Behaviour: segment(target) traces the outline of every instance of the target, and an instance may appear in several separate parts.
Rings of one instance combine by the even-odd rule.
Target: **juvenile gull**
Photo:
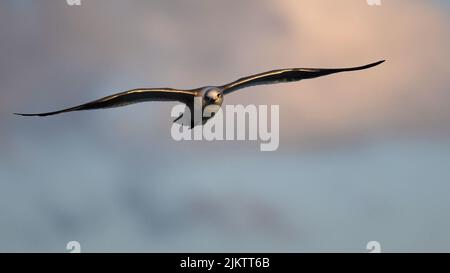
[[[376,66],[384,62],[384,60],[362,66],[346,68],[295,68],[274,70],[242,78],[228,84],[220,86],[207,86],[194,89],[185,90],[168,88],[138,88],[112,95],[93,101],[77,106],[57,111],[44,113],[30,114],[15,113],[16,115],[27,116],[49,116],[67,112],[100,109],[118,107],[141,102],[150,101],[176,101],[184,103],[192,114],[194,109],[194,98],[200,98],[202,111],[209,106],[214,106],[221,107],[225,95],[227,95],[237,90],[251,86],[287,82],[292,82],[319,77],[336,73],[363,70]],[[198,125],[194,120],[194,115],[191,115],[191,128]],[[207,117],[202,117],[201,122],[203,124],[214,115]],[[178,121],[183,115],[183,114],[173,121]]]

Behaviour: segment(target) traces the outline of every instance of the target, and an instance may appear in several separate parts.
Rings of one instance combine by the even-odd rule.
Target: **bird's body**
[[[146,101],[177,101],[185,104],[192,114],[194,113],[195,103],[202,103],[196,106],[203,111],[220,108],[224,100],[224,96],[239,89],[257,85],[299,81],[305,79],[309,79],[336,73],[361,70],[371,68],[384,62],[384,60],[367,65],[358,67],[329,69],[301,68],[284,69],[274,70],[239,79],[223,86],[208,86],[194,89],[186,90],[167,88],[146,88],[134,89],[109,96],[77,106],[57,111],[37,114],[24,114],[16,113],[17,115],[28,116],[49,116],[67,112],[110,108],[123,106]],[[210,110],[210,114],[204,115],[199,123],[194,120],[194,115],[190,115],[190,126],[191,128],[199,124],[203,124],[214,116],[214,110]],[[179,121],[182,115],[174,121]]]

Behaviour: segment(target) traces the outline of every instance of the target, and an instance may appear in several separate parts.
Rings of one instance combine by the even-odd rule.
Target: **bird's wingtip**
[[[381,60],[379,61],[378,61],[368,65],[370,67],[376,66],[381,64],[387,61],[385,60]]]
[[[13,113],[14,115],[21,116],[40,116],[40,114],[31,114],[17,113]]]
[[[385,62],[387,60],[381,60],[379,61],[365,65],[358,67],[350,68],[345,71],[350,71],[361,70],[368,69],[379,65]]]

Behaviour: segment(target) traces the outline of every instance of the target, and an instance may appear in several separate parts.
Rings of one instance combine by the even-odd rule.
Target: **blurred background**
[[[70,6],[63,0],[3,0],[0,5],[0,251],[65,252],[67,241],[78,240],[84,252],[108,251],[177,252],[190,251],[315,252],[366,251],[367,241],[379,241],[385,252],[450,251],[450,63],[450,5],[448,1],[383,0],[381,6],[369,6],[365,0],[330,1],[326,0],[237,1],[163,0],[155,1],[81,0],[81,6]],[[170,136],[172,103],[147,103],[109,110],[71,113],[47,118],[27,118],[11,115],[15,112],[42,112],[75,105],[117,92],[139,87],[162,87],[189,88],[230,82],[240,77],[278,68],[295,67],[334,67],[360,65],[382,59],[388,60],[383,65],[362,72],[342,74],[297,83],[255,87],[234,93],[226,98],[226,104],[280,104],[280,148],[274,152],[260,152],[258,141],[175,142]]]

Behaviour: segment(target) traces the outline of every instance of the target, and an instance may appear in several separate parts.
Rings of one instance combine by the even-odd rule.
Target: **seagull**
[[[363,66],[343,68],[293,68],[273,70],[250,76],[241,78],[230,83],[220,86],[208,86],[187,90],[167,88],[142,88],[134,89],[112,95],[70,108],[51,112],[32,114],[15,113],[13,114],[24,116],[38,116],[42,117],[75,111],[101,109],[119,107],[132,104],[149,101],[177,101],[185,104],[190,113],[193,113],[194,105],[194,99],[197,97],[201,104],[202,114],[204,109],[210,106],[214,106],[219,109],[224,101],[224,96],[240,89],[258,85],[264,85],[280,83],[292,82],[319,77],[342,72],[356,71],[371,68],[386,61],[383,60]],[[214,116],[214,112],[207,116],[203,116],[200,122],[194,120],[193,114],[190,119],[190,127],[192,128],[200,123],[205,124],[208,120]],[[184,113],[174,120],[175,123],[183,117]]]

